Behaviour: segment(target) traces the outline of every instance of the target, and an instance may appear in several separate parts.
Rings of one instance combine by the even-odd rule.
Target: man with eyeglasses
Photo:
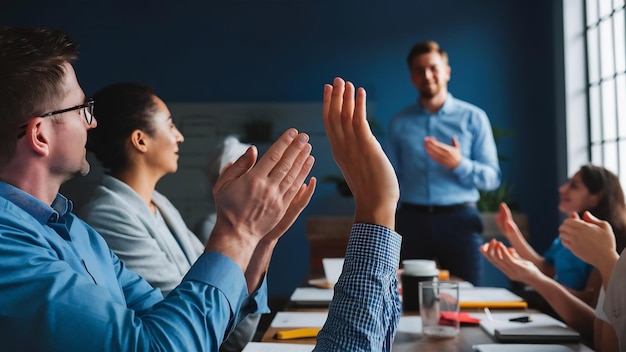
[[[3,350],[89,351],[114,350],[215,351],[234,326],[248,314],[268,312],[265,275],[274,246],[309,201],[314,189],[315,181],[309,187],[304,182],[313,164],[308,136],[290,128],[268,151],[278,158],[262,158],[255,164],[257,153],[252,147],[224,173],[214,188],[216,200],[220,205],[215,233],[206,247],[206,251],[189,271],[181,284],[165,298],[134,272],[127,270],[96,232],[72,213],[72,203],[57,192],[65,181],[89,171],[85,148],[88,130],[98,125],[93,113],[94,101],[86,101],[71,64],[77,56],[77,46],[63,32],[47,29],[0,28],[0,209],[0,339]]]
[[[205,252],[193,265],[179,286],[164,298],[141,277],[127,269],[95,231],[72,213],[72,203],[58,192],[62,183],[75,176],[90,171],[85,156],[86,131],[97,126],[97,119],[92,113],[94,102],[86,101],[71,63],[76,57],[76,46],[63,32],[47,29],[0,28],[0,259],[0,339],[2,351],[215,351],[234,326],[249,313],[267,312],[266,273],[275,244],[308,203],[315,188],[314,177],[307,186],[304,182],[314,163],[307,135],[292,129],[286,131],[257,163],[257,149],[251,148],[221,175],[213,189],[217,213],[216,225]],[[366,122],[365,91],[336,77],[333,84],[324,86],[324,123],[333,154],[355,198],[355,221],[346,253],[346,264],[337,284],[326,323],[319,335],[315,351],[390,351],[400,313],[396,275],[400,253],[400,236],[393,231],[399,191],[393,168]]]

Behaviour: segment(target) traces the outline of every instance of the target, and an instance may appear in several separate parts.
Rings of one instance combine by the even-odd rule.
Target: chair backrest
[[[307,218],[307,230],[306,235],[310,245],[310,258],[309,277],[323,277],[324,273],[322,261],[323,258],[344,258],[350,233],[354,219],[346,216],[317,216]]]

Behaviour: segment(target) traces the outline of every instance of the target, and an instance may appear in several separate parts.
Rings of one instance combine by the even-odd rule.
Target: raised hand
[[[572,213],[569,218],[565,219],[559,229],[559,235],[564,246],[582,260],[590,264],[599,269],[603,265],[601,264],[605,259],[616,256],[616,247],[615,236],[610,224],[595,217],[590,212],[586,211],[581,220],[576,213]]]
[[[335,78],[332,85],[324,85],[324,107],[323,120],[334,158],[342,172],[355,199],[355,222],[363,222],[381,225],[393,229],[395,225],[395,212],[399,196],[399,188],[397,179],[393,168],[379,143],[372,133],[366,119],[366,91],[362,88],[357,89],[355,98],[355,86],[350,82],[345,82],[340,78]]]
[[[543,274],[541,272],[532,262],[521,258],[513,248],[507,248],[502,242],[492,239],[491,241],[482,245],[479,250],[488,261],[490,262],[506,275],[511,280],[523,282],[528,284],[535,278]]]
[[[511,242],[523,238],[522,234],[514,220],[510,210],[506,203],[501,203],[499,206],[499,212],[495,215],[496,224],[503,235]]]
[[[429,136],[424,139],[424,145],[426,153],[436,162],[449,169],[453,169],[458,166],[462,159],[460,144],[457,137],[454,137],[451,145],[449,145],[439,141],[434,137]]]
[[[316,179],[312,177],[309,185],[303,184],[291,203],[285,214],[278,224],[265,236],[260,241],[256,247],[254,252],[251,258],[245,274],[248,286],[248,291],[251,292],[255,290],[267,272],[275,246],[280,237],[286,232],[309,202],[315,189],[316,183]]]
[[[299,209],[304,195],[306,199],[303,208],[311,197],[302,186],[314,163],[314,158],[310,155],[311,149],[307,134],[300,134],[294,129],[289,129],[273,144],[255,166],[257,152],[255,147],[251,147],[230,167],[223,172],[213,188],[217,217],[215,228],[207,245],[207,249],[221,252],[237,262],[245,272],[254,250],[259,241],[278,225],[289,209]],[[297,203],[291,208],[295,198]],[[302,209],[296,211],[296,217]]]

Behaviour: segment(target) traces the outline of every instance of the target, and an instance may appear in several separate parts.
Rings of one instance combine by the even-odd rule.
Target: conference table
[[[483,344],[496,344],[498,342],[488,334],[478,325],[468,325],[462,324],[459,333],[455,338],[443,339],[435,339],[424,336],[420,333],[403,331],[399,328],[392,346],[394,352],[423,351],[427,352],[432,351],[442,352],[449,351],[474,351],[473,346]],[[315,344],[315,338],[304,338],[280,340],[275,338],[276,333],[280,331],[293,329],[293,327],[274,327],[270,325],[261,338],[261,342],[301,344]],[[289,302],[283,311],[288,312],[327,312],[327,307],[309,307],[296,304]],[[583,343],[569,343],[564,345],[575,351],[583,352],[594,351]],[[517,314],[529,314],[537,311],[526,309],[517,309],[513,310],[501,309],[491,311],[504,312],[514,312]],[[465,309],[462,311],[478,316],[484,316],[484,310],[475,308],[473,309]],[[411,312],[405,315],[406,317],[417,316],[420,314]],[[502,344],[502,351],[507,351],[506,344]]]
[[[398,332],[392,346],[394,352],[412,352],[416,351],[433,352],[457,352],[474,351],[472,346],[482,344],[493,344],[497,342],[478,326],[475,325],[471,326],[461,326],[460,332],[455,338],[447,339],[433,339],[416,333]],[[275,338],[276,333],[282,330],[288,330],[292,328],[276,328],[270,326],[263,336],[261,342],[301,344],[315,344],[315,338],[307,338],[280,340]],[[563,344],[569,347],[574,351],[587,352],[594,350],[581,343],[572,343],[570,344]],[[318,309],[292,308],[291,311],[323,311]],[[502,344],[502,351],[506,351],[506,344]]]

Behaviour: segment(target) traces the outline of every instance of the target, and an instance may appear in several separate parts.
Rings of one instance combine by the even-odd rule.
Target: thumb
[[[588,211],[585,211],[583,215],[583,220],[589,223],[591,223],[598,226],[602,228],[606,228],[607,222],[599,219],[597,218]]]
[[[225,168],[215,184],[215,187],[220,188],[225,184],[236,178],[240,177],[250,170],[255,163],[258,156],[258,152],[255,146],[250,146],[243,155],[242,155],[231,165]]]
[[[457,137],[455,137],[457,136],[453,137],[452,142],[452,146],[457,147],[461,146],[460,145]]]

